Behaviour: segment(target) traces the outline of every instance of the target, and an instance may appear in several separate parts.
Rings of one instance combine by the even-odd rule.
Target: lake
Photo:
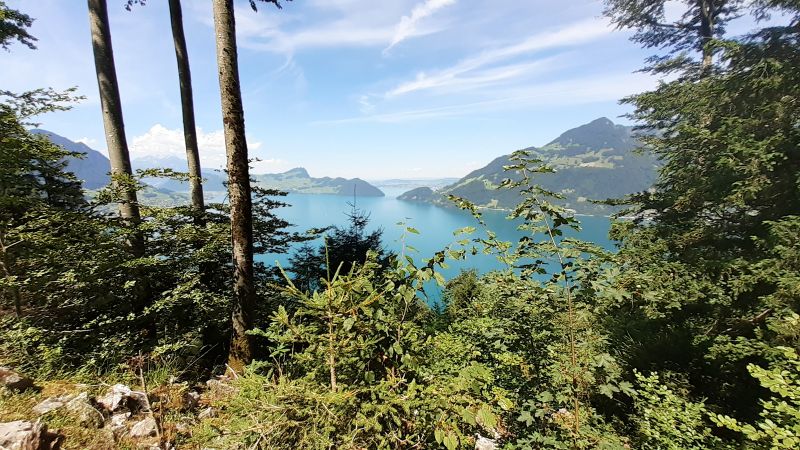
[[[357,198],[357,207],[369,213],[370,219],[368,230],[383,228],[383,241],[386,249],[399,254],[403,246],[401,239],[404,228],[396,224],[401,221],[418,230],[420,235],[411,234],[406,236],[406,245],[414,246],[419,252],[410,254],[419,262],[464,236],[454,237],[453,231],[468,226],[477,226],[475,219],[467,212],[452,208],[445,208],[424,204],[402,201],[389,196]],[[291,230],[301,232],[314,227],[324,227],[330,225],[348,226],[347,214],[351,209],[348,203],[354,202],[350,196],[290,194],[284,199],[292,206],[277,210],[277,215],[295,225]],[[599,244],[608,249],[613,249],[615,244],[607,238],[610,222],[607,217],[580,216],[581,232],[570,232],[566,234]],[[475,268],[480,274],[502,268],[502,264],[490,255],[469,256],[465,261],[447,261],[449,268],[441,273],[448,279],[458,274],[462,269]],[[506,213],[499,211],[484,211],[484,221],[503,240],[516,241],[524,234],[517,230],[515,224],[505,218]],[[259,255],[256,259],[267,264],[279,263],[286,268],[289,255]],[[439,294],[437,289],[430,289],[431,300],[436,300]],[[479,229],[472,235],[485,237],[485,233]]]

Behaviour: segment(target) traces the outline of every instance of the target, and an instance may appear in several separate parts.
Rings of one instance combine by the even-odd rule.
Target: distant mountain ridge
[[[557,171],[552,174],[536,174],[534,180],[546,189],[564,194],[565,198],[561,204],[577,213],[590,214],[608,214],[614,211],[612,207],[596,204],[589,201],[616,198],[650,188],[657,178],[657,160],[652,156],[635,154],[639,144],[632,132],[632,127],[614,124],[611,120],[603,117],[565,132],[542,148],[530,147],[526,150]],[[520,199],[518,191],[487,189],[485,182],[497,184],[506,178],[514,178],[515,173],[503,171],[503,166],[511,164],[510,155],[504,155],[496,158],[487,165],[468,174],[457,182],[436,190],[424,187],[411,190],[398,197],[402,200],[429,203],[440,205],[450,205],[446,195],[453,195],[465,198],[482,207],[507,209],[516,205]]]
[[[317,194],[355,195],[366,197],[379,197],[385,195],[381,190],[358,178],[350,179],[325,177],[321,178],[312,178],[304,168],[295,168],[283,173],[252,175],[256,183],[263,187],[281,190],[292,193]],[[68,158],[67,170],[73,172],[87,190],[97,190],[109,184],[110,161],[106,156],[82,143],[76,142],[47,130],[35,129],[30,132],[46,136],[54,143],[69,151],[84,154],[84,158]],[[145,198],[153,198],[158,193],[173,197],[183,202],[189,189],[188,182],[159,178],[149,178],[144,180],[152,189],[148,188],[143,194]],[[187,170],[185,161],[175,157],[161,158],[146,158],[132,159],[132,169],[167,168],[182,172]],[[223,183],[226,179],[225,172],[213,170],[203,170],[204,191],[208,193],[226,190]]]
[[[387,196],[396,197],[410,190],[421,187],[427,187],[435,189],[441,188],[457,181],[459,178],[453,177],[451,178],[421,178],[397,179],[369,180],[369,183],[383,191]]]
[[[107,185],[110,180],[110,161],[106,156],[83,143],[73,141],[69,139],[49,131],[41,129],[32,129],[31,133],[45,136],[53,143],[71,152],[80,153],[84,154],[84,158],[69,158],[68,161],[67,169],[75,174],[78,179],[82,181],[85,189],[95,190]]]
[[[348,195],[354,195],[362,197],[383,197],[384,193],[378,188],[359,178],[347,179],[339,177],[335,178],[328,177],[318,178],[311,177],[305,168],[298,167],[282,173],[252,175],[258,185],[267,188],[279,189],[292,193],[315,194]]]

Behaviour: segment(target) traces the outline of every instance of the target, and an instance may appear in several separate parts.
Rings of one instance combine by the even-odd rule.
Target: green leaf
[[[458,446],[459,441],[457,435],[450,430],[444,438],[443,441],[444,446],[449,450],[456,450]]]
[[[531,415],[530,411],[526,410],[524,410],[517,419],[517,421],[521,422],[525,422],[526,426],[531,426],[535,421],[534,417]]]

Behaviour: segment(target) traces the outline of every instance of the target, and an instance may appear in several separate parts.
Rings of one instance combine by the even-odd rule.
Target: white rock
[[[124,434],[127,430],[126,423],[129,418],[130,418],[131,414],[130,412],[122,412],[112,415],[111,417],[109,426],[113,433],[117,436]]]
[[[154,436],[157,434],[157,424],[154,418],[148,417],[132,425],[130,430],[129,435],[134,438],[140,438]]]
[[[116,412],[121,406],[125,406],[126,401],[131,395],[131,390],[129,387],[122,384],[114,384],[111,388],[104,396],[98,398],[97,402],[110,412]]]
[[[0,449],[5,450],[48,450],[52,448],[56,448],[58,443],[58,436],[47,432],[47,426],[41,422],[15,421],[14,422],[0,423]]]
[[[101,405],[105,409],[112,413],[118,412],[126,409],[133,412],[144,411],[148,411],[148,403],[146,393],[131,390],[128,386],[121,384],[116,384],[104,395],[97,399],[97,403]]]
[[[478,433],[476,440],[475,450],[497,450],[497,445],[495,441],[491,439],[482,436]]]
[[[147,395],[143,392],[137,391],[131,391],[129,399],[128,404],[132,411],[136,412],[138,411],[149,412],[149,403]]]

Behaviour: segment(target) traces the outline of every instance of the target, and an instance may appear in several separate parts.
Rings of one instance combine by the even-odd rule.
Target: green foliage
[[[634,441],[636,448],[652,448],[670,450],[721,448],[720,439],[712,435],[706,407],[702,402],[693,402],[685,398],[685,393],[681,394],[674,389],[665,385],[657,374],[645,375],[635,371],[636,389],[632,395],[635,414],[633,424],[635,428]]]
[[[797,28],[771,27],[740,39],[714,43],[721,66],[700,77],[690,71],[652,91],[627,99],[636,108],[632,116],[647,133],[640,139],[665,162],[654,190],[631,197],[636,222],[616,223],[613,234],[623,242],[616,261],[624,269],[619,280],[620,287],[632,293],[630,300],[611,307],[609,314],[623,319],[608,321],[614,344],[623,349],[627,363],[644,371],[675,371],[687,374],[693,395],[706,397],[710,403],[741,418],[754,418],[762,392],[746,371],[749,363],[761,364],[772,359],[773,347],[787,344],[768,327],[770,318],[798,311],[797,216],[800,212],[797,149],[800,142],[796,101],[798,81]]]
[[[283,291],[293,306],[291,311],[283,307],[274,312],[270,328],[252,332],[270,341],[270,362],[253,363],[250,370],[266,372],[263,376],[251,372],[239,385],[240,389],[219,426],[223,431],[204,434],[210,443],[224,443],[228,433],[237,433],[237,438],[264,448],[416,448],[437,443],[449,448],[464,448],[472,442],[474,431],[491,432],[501,427],[496,410],[512,406],[503,391],[491,388],[493,374],[485,365],[474,362],[461,370],[442,371],[430,364],[429,348],[444,350],[433,342],[422,326],[431,312],[417,297],[424,283],[432,279],[432,267],[419,268],[393,258],[386,269],[376,262],[376,254],[371,253],[365,263],[353,266],[345,273],[337,271],[323,281],[324,288],[312,293],[289,284]],[[259,424],[269,423],[270,433],[264,433]],[[273,408],[253,406],[255,403],[277,405]]]
[[[664,0],[605,0],[605,14],[611,18],[612,22],[621,29],[632,28],[635,32],[631,39],[646,48],[668,49],[670,54],[680,54],[679,59],[686,63],[687,50],[702,52],[712,39],[724,37],[726,25],[732,20],[741,16],[744,4],[743,0],[725,0],[703,1],[688,0],[677,2],[676,8],[680,8],[680,17],[671,20],[667,16],[668,1]],[[650,62],[665,62],[664,58],[653,57]]]
[[[34,20],[29,16],[17,10],[9,8],[4,1],[0,1],[0,46],[7,51],[11,42],[15,40],[31,49],[36,49],[34,42],[38,40],[27,32]]]
[[[293,282],[297,287],[309,291],[313,291],[323,287],[322,280],[329,279],[334,272],[348,273],[353,267],[366,261],[368,253],[373,252],[381,267],[386,267],[391,256],[385,252],[382,242],[382,228],[368,233],[366,229],[369,222],[369,214],[352,205],[352,209],[348,214],[349,227],[334,226],[319,230],[312,230],[318,233],[324,233],[323,242],[316,250],[311,246],[306,244],[298,248],[289,259],[288,271],[294,274]]]
[[[62,95],[47,100],[48,91],[14,96],[9,104],[2,106],[2,141],[0,145],[0,246],[3,272],[0,281],[3,305],[15,308],[15,317],[2,317],[0,353],[5,361],[32,372],[55,373],[65,370],[108,371],[140,351],[202,372],[227,349],[218,344],[224,341],[229,328],[230,297],[228,293],[231,277],[228,205],[213,204],[201,219],[190,207],[143,207],[143,221],[133,228],[107,212],[123,192],[110,186],[96,194],[91,204],[85,200],[80,184],[65,169],[67,158],[76,157],[41,136],[29,133],[20,122],[22,114],[45,112],[57,107]],[[286,205],[275,198],[283,193],[254,188],[254,214],[255,250],[260,253],[283,253],[297,237],[284,229],[289,225],[273,213],[275,209]],[[165,176],[180,179],[187,175],[168,171],[149,171],[119,181],[121,186],[143,189],[142,177]],[[269,299],[276,294],[267,284],[277,274],[262,264],[256,264],[261,299]],[[147,240],[147,253],[136,259],[123,249],[131,236],[137,233]],[[261,301],[258,308],[267,309],[269,302]]]
[[[792,449],[800,446],[800,358],[795,348],[779,346],[774,349],[781,353],[768,368],[753,364],[747,366],[748,372],[765,388],[773,395],[769,398],[761,401],[762,409],[759,414],[759,420],[754,425],[743,423],[732,417],[720,414],[712,415],[712,420],[719,425],[741,433],[758,448],[781,449]],[[783,320],[781,326],[795,334],[800,330],[800,315],[795,314]]]

